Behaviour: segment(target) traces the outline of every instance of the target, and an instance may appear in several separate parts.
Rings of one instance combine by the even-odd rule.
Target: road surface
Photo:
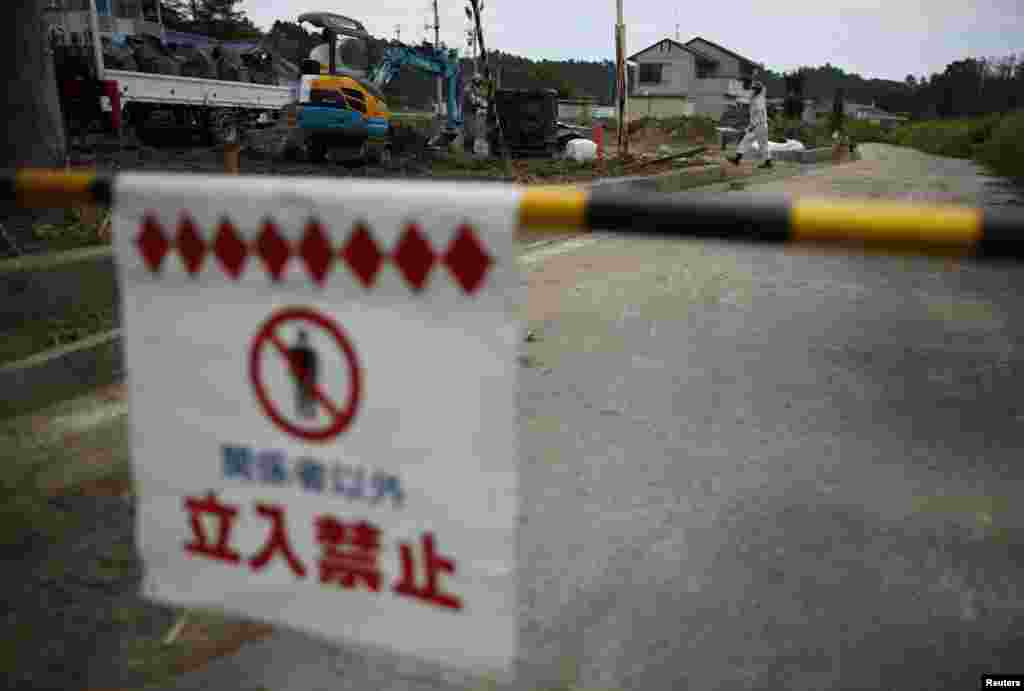
[[[761,248],[592,236],[527,249],[520,258],[531,290],[524,314],[538,339],[523,346],[520,410],[522,430],[521,643],[518,689],[876,689],[975,688],[982,673],[1024,671],[1024,600],[1022,596],[1024,449],[1024,325],[1016,319],[1024,292],[1024,270],[891,257],[855,257]],[[297,634],[283,632],[177,680],[174,689],[472,689],[478,681],[460,673],[377,653],[342,651]],[[864,161],[751,191],[848,194],[969,202],[1013,202],[1013,194],[984,180],[971,165],[883,147],[865,147]]]
[[[521,567],[523,663],[517,688],[645,689],[791,689],[974,688],[983,673],[1021,671],[1024,465],[1024,407],[1019,394],[1024,386],[1024,326],[1015,318],[1024,288],[1024,270],[892,257],[863,257],[599,236],[528,249],[520,260],[531,287],[526,316],[539,339],[525,346],[520,409],[523,434]],[[299,636],[286,634],[243,650],[174,687],[191,689],[201,678],[278,690],[324,688],[435,689],[473,685],[464,675],[382,656],[337,652]],[[750,190],[786,194],[819,193],[973,203],[1019,203],[1012,192],[981,176],[971,164],[867,145],[864,161]]]

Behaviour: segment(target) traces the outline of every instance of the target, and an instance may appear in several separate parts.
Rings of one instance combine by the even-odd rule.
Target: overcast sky
[[[734,0],[727,2],[668,3],[663,0],[624,0],[628,55],[664,38],[675,38],[677,23],[682,42],[699,35],[777,71],[829,63],[863,76],[902,80],[908,74],[919,75],[942,71],[949,62],[969,56],[997,56],[1024,52],[1024,0],[824,0]],[[485,38],[488,48],[536,59],[614,60],[615,1],[549,0],[484,0]],[[401,24],[404,42],[417,42],[427,35],[424,26],[432,20],[431,0],[242,0],[240,6],[257,25],[268,30],[275,19],[292,20],[304,11],[331,11],[358,19],[376,36],[394,38],[396,24]],[[465,51],[465,0],[439,0],[442,40]]]

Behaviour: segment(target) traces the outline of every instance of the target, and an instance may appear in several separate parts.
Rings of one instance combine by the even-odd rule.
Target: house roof
[[[722,46],[702,37],[698,36],[685,43],[686,45],[691,51],[698,52],[696,49],[690,48],[690,45],[696,41],[701,41],[743,62],[753,65],[759,66],[759,63],[736,53]]]
[[[670,38],[666,38],[658,41],[628,57],[625,59],[632,61],[638,56],[666,42],[676,47],[700,57],[707,57],[691,48]]]

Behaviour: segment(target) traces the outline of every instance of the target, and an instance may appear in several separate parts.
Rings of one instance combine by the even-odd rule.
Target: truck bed
[[[298,86],[278,86],[129,71],[107,69],[105,73],[105,79],[117,81],[122,103],[137,102],[275,110],[282,108],[295,100]]]

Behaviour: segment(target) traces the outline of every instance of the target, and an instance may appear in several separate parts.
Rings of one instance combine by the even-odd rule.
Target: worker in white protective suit
[[[766,97],[766,87],[759,81],[755,81],[752,86],[753,94],[750,105],[750,124],[745,135],[737,147],[736,154],[728,160],[738,166],[744,155],[756,153],[762,161],[760,167],[765,168],[772,167],[771,155],[768,146],[768,121]]]

